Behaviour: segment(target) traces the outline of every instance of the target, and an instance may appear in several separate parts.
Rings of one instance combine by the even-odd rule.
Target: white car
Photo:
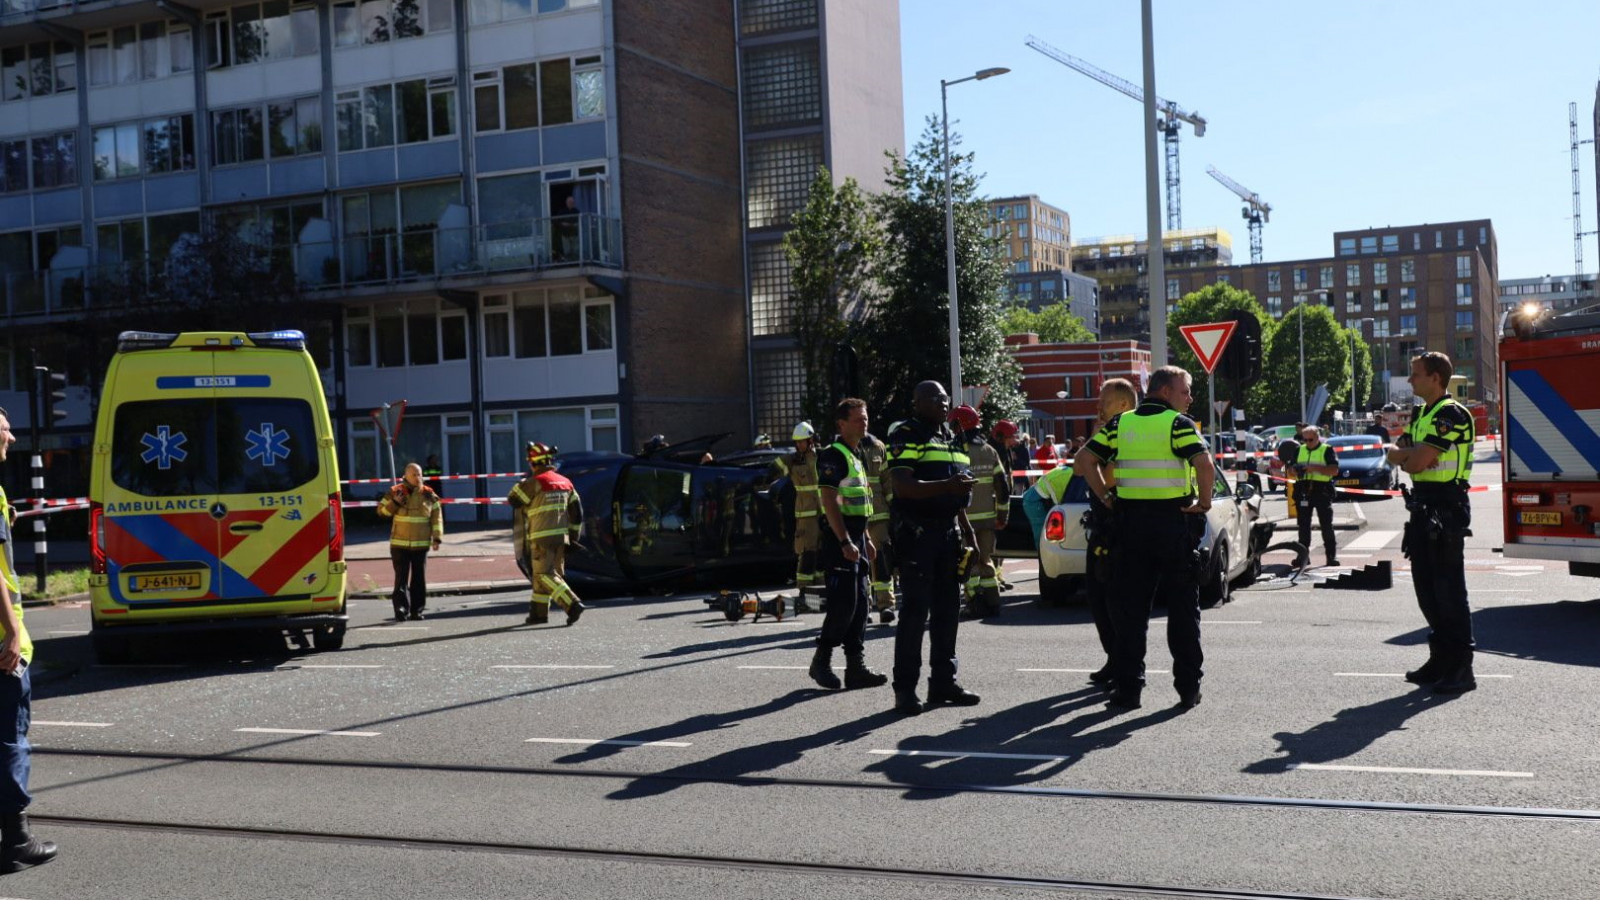
[[[1259,577],[1262,551],[1270,542],[1274,525],[1259,521],[1261,497],[1259,489],[1248,483],[1233,486],[1219,469],[1201,547],[1202,566],[1201,605],[1207,608],[1226,603],[1234,585],[1245,586]],[[1048,511],[1038,551],[1041,602],[1050,605],[1065,604],[1076,592],[1086,572],[1086,544],[1084,520],[1088,507],[1087,490],[1080,479],[1074,479],[1065,500]],[[1004,541],[997,554],[1002,557],[1025,558],[1033,553],[1021,550],[1015,541]],[[1013,524],[1021,513],[1019,508],[1013,516]]]

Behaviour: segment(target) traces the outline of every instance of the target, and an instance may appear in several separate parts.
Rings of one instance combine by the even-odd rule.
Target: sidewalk
[[[511,529],[509,524],[451,523],[455,526],[447,528],[439,550],[431,552],[428,564],[428,593],[477,593],[528,588],[529,582],[518,568],[512,553]],[[348,564],[348,592],[351,597],[387,597],[392,589],[393,573],[388,544],[389,530],[369,527],[347,531],[345,557]]]

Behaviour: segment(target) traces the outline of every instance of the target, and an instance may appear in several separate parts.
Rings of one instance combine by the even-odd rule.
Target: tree
[[[800,351],[806,380],[802,413],[822,431],[832,427],[831,413],[835,402],[833,371],[836,350],[854,336],[855,326],[871,299],[873,270],[883,242],[870,201],[853,178],[848,178],[836,189],[828,168],[820,166],[811,186],[806,206],[791,218],[791,228],[782,241],[791,269],[791,326]]]
[[[1181,333],[1179,326],[1225,321],[1236,311],[1250,312],[1261,322],[1263,354],[1270,343],[1270,339],[1276,324],[1251,293],[1219,282],[1183,296],[1168,318],[1168,342],[1173,363],[1188,370],[1193,377],[1194,405],[1190,408],[1203,414],[1198,421],[1210,421],[1205,407],[1208,395],[1209,377]],[[1245,409],[1254,412],[1265,411],[1265,376],[1244,398]],[[1232,399],[1234,385],[1219,383],[1218,399]]]
[[[884,294],[868,313],[863,371],[870,373],[868,396],[875,414],[892,419],[909,417],[913,387],[923,380],[949,381],[948,310],[942,143],[938,119],[930,117],[918,142],[905,157],[890,152],[886,190],[875,202],[885,230],[885,252],[879,278]],[[963,379],[970,385],[987,385],[989,390],[981,411],[987,421],[1014,414],[1023,407],[1019,367],[1005,347],[1001,323],[1007,279],[1002,259],[1000,238],[984,233],[991,221],[986,203],[978,195],[971,153],[951,158],[951,185],[957,265],[959,332]],[[957,135],[951,134],[952,149],[960,144]]]
[[[1273,332],[1265,353],[1263,377],[1265,412],[1297,412],[1301,409],[1300,386],[1300,317],[1304,317],[1305,377],[1307,398],[1319,384],[1327,384],[1331,406],[1349,407],[1351,331],[1339,325],[1331,309],[1317,303],[1304,303],[1288,312]],[[1358,334],[1355,338],[1358,358],[1356,383],[1358,396],[1370,391],[1371,377],[1370,359],[1364,365],[1360,357],[1370,355]]]
[[[1072,315],[1068,301],[1059,301],[1035,312],[1022,305],[1013,306],[1005,310],[1001,323],[1002,334],[1009,335],[1031,332],[1037,334],[1041,341],[1056,343],[1082,343],[1093,342],[1097,339],[1078,316]]]

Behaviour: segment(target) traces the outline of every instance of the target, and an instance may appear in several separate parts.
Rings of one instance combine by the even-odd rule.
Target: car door
[[[617,533],[625,569],[631,578],[641,581],[657,580],[692,571],[695,560],[691,474],[688,468],[675,465],[640,462],[625,468],[619,486],[615,513]]]

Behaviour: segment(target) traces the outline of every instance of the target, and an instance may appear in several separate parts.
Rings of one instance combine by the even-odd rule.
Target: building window
[[[1399,316],[1399,333],[1403,336],[1417,335],[1417,316],[1414,314],[1403,314]]]
[[[1323,289],[1329,289],[1334,287],[1334,266],[1320,266],[1319,279],[1319,287]]]
[[[1338,256],[1351,256],[1356,254],[1356,242],[1354,238],[1341,238],[1339,241]]]
[[[1461,279],[1472,278],[1472,257],[1469,255],[1457,255],[1455,262],[1456,278]]]
[[[220,165],[263,160],[265,152],[263,106],[250,106],[212,112],[213,146],[213,164]]]
[[[1465,233],[1465,229],[1457,229],[1456,236],[1456,244],[1457,248],[1466,246]]]
[[[757,430],[777,437],[788,435],[800,417],[806,386],[804,367],[799,352],[786,350],[760,352],[755,355],[754,370]]]
[[[804,206],[811,182],[822,160],[821,136],[803,136],[751,143],[747,150],[747,220],[751,229],[787,226],[790,216]]]
[[[97,181],[134,177],[141,175],[140,148],[142,141],[141,130],[138,123],[125,123],[120,125],[100,127],[93,130],[93,156],[94,178]]]
[[[1359,264],[1346,264],[1346,282],[1347,286],[1357,286],[1361,285],[1361,268]]]
[[[1304,290],[1308,288],[1308,271],[1306,267],[1295,267],[1292,271],[1293,288],[1296,290]]]
[[[1166,296],[1169,301],[1177,299],[1181,296],[1181,289],[1179,279],[1167,279]]]
[[[1476,339],[1471,336],[1462,336],[1458,335],[1455,339],[1455,350],[1453,362],[1459,362],[1463,360],[1470,359],[1475,356]]]
[[[511,356],[511,346],[510,313],[506,295],[490,295],[483,298],[482,327],[483,353],[486,358],[505,358]]]
[[[1473,285],[1469,282],[1455,284],[1455,288],[1456,306],[1471,306],[1474,300],[1473,289]]]
[[[1373,319],[1373,338],[1388,338],[1390,335],[1390,323],[1387,318]]]
[[[71,45],[63,42],[37,42],[0,49],[0,100],[19,100],[75,90],[76,84],[76,57]]]
[[[332,6],[336,48],[406,39],[453,29],[453,12],[450,0],[345,0]]]
[[[31,139],[32,159],[32,180],[34,189],[43,189],[78,184],[75,144],[77,134],[73,131],[64,131]]]
[[[818,24],[818,0],[739,0],[740,27],[743,34],[747,36],[777,31],[815,28]]]
[[[1386,235],[1382,237],[1382,251],[1385,253],[1394,253],[1398,252],[1399,244],[1399,239],[1397,235]]]
[[[1373,275],[1372,280],[1374,284],[1386,284],[1388,281],[1388,262],[1374,262],[1372,270]]]
[[[1401,287],[1399,294],[1400,302],[1399,304],[1401,309],[1414,309],[1416,306],[1416,288],[1412,287]]]
[[[1413,251],[1420,251],[1422,248],[1422,239],[1420,231],[1413,233]]]
[[[269,155],[273,158],[284,158],[296,155],[320,153],[322,149],[322,130],[320,97],[312,96],[289,100],[277,101],[267,104]]]
[[[455,100],[457,83],[453,76],[440,77],[402,82],[395,85],[396,107],[399,119],[396,129],[400,144],[412,143],[453,136],[456,132]]]
[[[1457,311],[1455,318],[1455,326],[1457,331],[1468,331],[1472,330],[1474,321],[1474,313],[1471,311]]]
[[[1364,255],[1372,254],[1377,252],[1377,240],[1376,236],[1364,236],[1360,238],[1361,252]]]
[[[1231,283],[1231,275],[1227,273],[1221,273],[1217,279],[1217,283],[1226,285]]]
[[[24,192],[30,188],[28,173],[29,143],[26,139],[0,141],[0,193]]]
[[[745,51],[742,77],[744,105],[747,126],[752,129],[819,122],[822,114],[822,93],[819,55],[821,46],[814,40],[802,43],[760,47]]]
[[[1410,283],[1415,282],[1416,278],[1415,259],[1403,259],[1400,263],[1400,279],[1402,283]]]
[[[1389,289],[1385,288],[1377,288],[1372,290],[1373,308],[1375,312],[1386,312],[1389,308]]]
[[[335,95],[336,109],[337,149],[342,152],[389,146],[394,143],[394,112],[393,87],[387,84],[340,92]]]
[[[1271,315],[1281,318],[1282,314],[1282,302],[1281,297],[1268,295],[1266,309]]]
[[[794,308],[790,295],[791,269],[781,243],[750,244],[752,334],[762,336],[791,333]]]
[[[1482,245],[1487,243],[1487,230],[1485,226],[1480,226],[1478,230],[1478,244]]]
[[[1436,230],[1434,236],[1434,249],[1442,249],[1444,245],[1443,238],[1443,230]]]
[[[1347,290],[1344,295],[1346,311],[1348,313],[1357,313],[1362,311],[1362,292],[1358,290]]]
[[[1267,285],[1269,291],[1278,291],[1282,289],[1281,282],[1281,272],[1278,270],[1269,270],[1267,273]]]

